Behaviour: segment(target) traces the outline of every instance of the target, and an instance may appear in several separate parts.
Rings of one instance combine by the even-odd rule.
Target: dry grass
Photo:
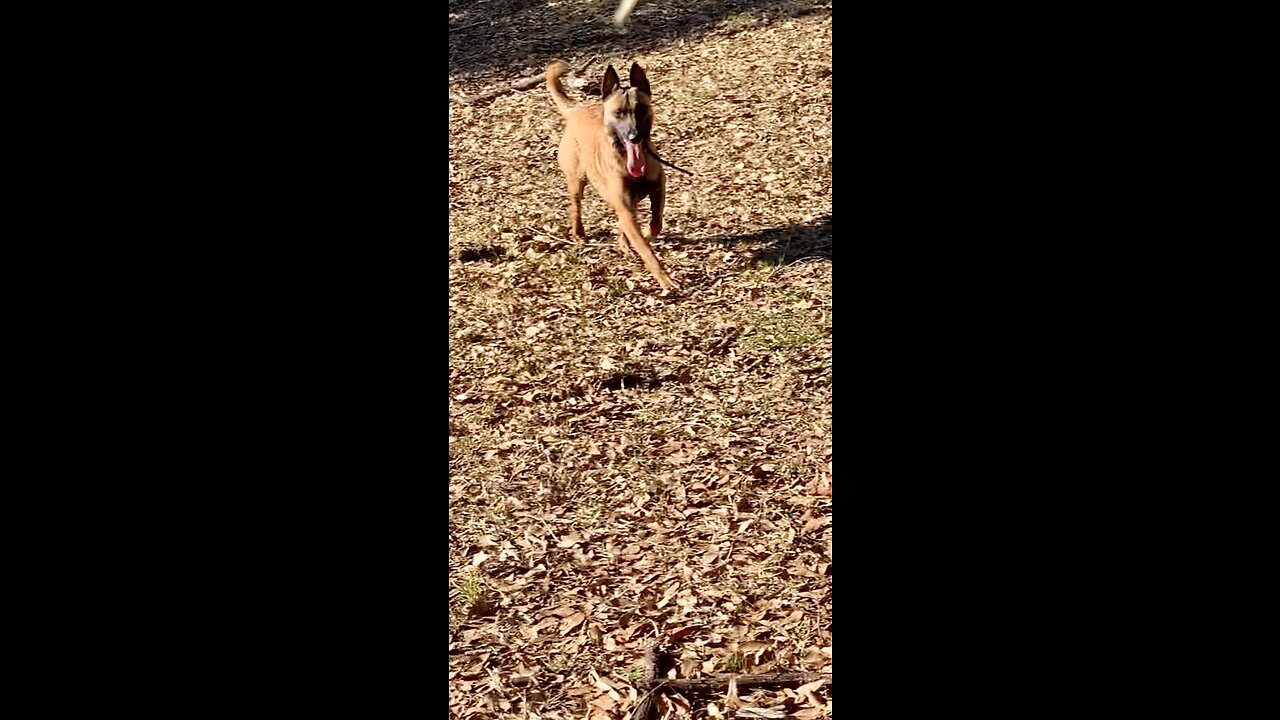
[[[598,60],[588,73],[593,83],[607,63],[642,62],[654,86],[657,149],[697,177],[671,172],[666,231],[654,247],[685,292],[665,295],[636,259],[623,258],[613,245],[614,219],[591,189],[582,207],[588,243],[568,242],[564,189],[554,155],[562,123],[544,89],[502,96],[485,106],[450,107],[450,718],[624,718],[636,699],[637,666],[648,643],[676,637],[682,675],[798,669],[831,670],[830,482],[831,478],[831,20],[829,12],[785,19],[729,14],[694,40]],[[821,695],[758,691],[738,698],[744,706],[781,709],[791,718],[831,717],[830,690]],[[734,716],[724,698],[678,698],[662,708],[674,717]],[[607,25],[615,3],[591,3]],[[575,68],[589,58],[564,55]],[[463,91],[485,89],[483,78]]]

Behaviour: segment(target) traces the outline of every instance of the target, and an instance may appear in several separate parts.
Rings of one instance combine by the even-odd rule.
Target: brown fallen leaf
[[[679,588],[679,583],[677,582],[668,587],[657,604],[656,606],[659,610],[669,603],[676,594]]]
[[[660,714],[658,720],[676,720],[680,718],[687,718],[691,716],[691,706],[689,700],[679,693],[657,695],[655,703]]]
[[[565,549],[570,548],[581,543],[583,538],[576,532],[571,531],[562,538],[556,545],[557,548]]]
[[[813,707],[821,707],[825,706],[825,702],[819,699],[815,694],[816,691],[824,686],[827,682],[824,678],[800,686],[795,690],[806,698]]]
[[[559,629],[562,636],[566,635],[584,622],[587,617],[581,612],[574,612],[573,614],[563,619],[560,624]]]
[[[804,526],[801,531],[802,534],[808,534],[817,530],[827,524],[830,520],[829,516],[821,516],[809,520]]]
[[[614,700],[606,694],[601,694],[603,695],[590,702],[591,704],[606,712],[612,711],[614,707],[618,706],[618,701]]]
[[[597,689],[604,690],[610,698],[616,701],[621,701],[621,696],[613,686],[606,680],[604,678],[596,677],[594,685]]]
[[[681,658],[680,665],[680,676],[684,678],[697,678],[700,674],[700,663],[696,657]]]
[[[824,654],[815,648],[810,648],[800,660],[804,665],[813,668],[818,668],[829,662],[829,658]]]
[[[763,718],[771,720],[780,720],[786,717],[787,714],[784,708],[771,708],[743,707],[735,710],[735,716],[739,718]]]

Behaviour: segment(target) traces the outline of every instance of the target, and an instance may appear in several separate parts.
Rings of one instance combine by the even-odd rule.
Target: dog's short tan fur
[[[558,80],[568,68],[562,61],[554,61],[547,69],[547,86],[558,109],[566,121],[566,128],[560,144],[558,158],[566,179],[572,233],[579,238],[584,237],[580,208],[585,177],[615,212],[619,220],[618,247],[625,253],[634,250],[663,289],[678,287],[653,252],[650,241],[661,232],[665,195],[665,176],[662,165],[649,155],[649,134],[653,118],[649,84],[643,69],[637,64],[632,65],[629,78],[630,88],[623,90],[616,70],[609,65],[601,85],[602,104],[573,107]],[[646,196],[650,198],[651,214],[649,236],[641,232],[636,215],[637,203]]]

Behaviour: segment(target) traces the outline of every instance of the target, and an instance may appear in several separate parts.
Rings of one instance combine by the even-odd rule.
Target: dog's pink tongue
[[[645,165],[642,145],[633,143],[629,141],[624,141],[627,153],[627,168],[632,177],[641,177],[645,171]]]

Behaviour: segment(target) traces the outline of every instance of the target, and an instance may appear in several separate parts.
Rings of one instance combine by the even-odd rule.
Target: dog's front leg
[[[617,243],[620,252],[626,257],[636,257],[635,251],[631,248],[630,244],[627,240],[626,234],[622,228],[622,223],[619,224]],[[627,210],[632,217],[635,217],[637,201],[635,196],[631,195]]]
[[[624,199],[616,198],[611,202],[618,216],[621,231],[630,243],[632,249],[639,255],[647,269],[663,289],[677,289],[678,285],[669,276],[651,248],[636,221],[635,215]]]
[[[627,241],[625,232],[622,230],[620,224],[618,233],[617,244],[620,252],[627,257],[634,257],[636,254]]]

